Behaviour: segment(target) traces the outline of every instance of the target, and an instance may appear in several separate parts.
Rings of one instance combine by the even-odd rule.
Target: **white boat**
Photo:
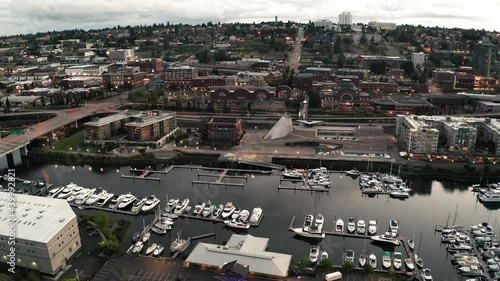
[[[402,266],[402,254],[399,252],[394,252],[393,265],[395,270],[400,270]]]
[[[421,273],[422,281],[431,281],[433,280],[431,272],[431,270],[427,268],[425,269],[423,269]]]
[[[162,254],[164,249],[164,246],[161,244],[159,244],[155,250],[154,249],[153,256],[158,256]]]
[[[415,246],[415,241],[413,239],[409,239],[407,242],[409,249],[413,251]]]
[[[73,189],[77,187],[76,185],[71,183],[72,184],[68,184],[57,196],[57,198],[64,199],[65,199],[71,196],[73,191]]]
[[[132,253],[137,254],[135,253],[140,253],[140,252],[143,248],[143,243],[142,241],[138,241],[133,247],[132,249]]]
[[[325,251],[324,250],[321,254],[320,259],[320,261],[324,261],[328,259],[328,257],[329,257],[327,252]]]
[[[476,265],[473,265],[469,266],[463,266],[458,268],[458,270],[464,273],[482,273],[482,270]]]
[[[232,218],[230,219],[237,220],[235,219],[239,218],[241,210],[239,207],[235,207],[235,209],[233,213],[230,217]]]
[[[355,255],[354,251],[349,249],[349,250],[346,251],[344,262],[346,263],[349,262],[354,264]]]
[[[354,233],[356,230],[356,225],[355,221],[353,217],[352,217],[348,219],[347,229],[349,233]]]
[[[248,223],[242,222],[235,220],[228,220],[224,223],[229,227],[239,229],[244,229],[246,230],[250,228],[250,225]]]
[[[152,244],[147,248],[145,254],[148,255],[152,254],[157,247],[157,244],[155,243]]]
[[[481,203],[500,203],[500,190],[490,190],[483,194],[478,195],[478,198]]]
[[[183,239],[181,238],[181,234],[182,233],[178,232],[177,237],[172,243],[170,247],[170,251],[173,253],[174,252],[176,252],[184,246],[185,246],[188,241],[189,240]]]
[[[368,230],[368,234],[371,235],[376,235],[377,231],[377,222],[374,220],[370,220],[369,223]]]
[[[314,216],[312,214],[308,214],[307,216],[306,214],[303,225],[303,230],[307,232],[310,229],[314,222]]]
[[[173,212],[175,207],[179,202],[181,200],[177,199],[170,199],[167,204],[167,205],[164,209],[165,212]]]
[[[336,232],[340,232],[343,233],[344,231],[344,224],[343,220],[339,218],[339,220],[338,218],[335,224],[335,230]]]
[[[145,254],[148,255],[152,254],[157,247],[157,245],[158,244],[154,243],[152,245],[147,248]]]
[[[210,216],[216,207],[216,206],[211,203],[211,201],[208,201],[208,202],[203,209],[201,213],[201,216],[206,218]]]
[[[294,169],[290,170],[286,169],[283,173],[283,177],[288,179],[303,180],[304,178],[303,173],[302,173],[299,171]]]
[[[410,197],[410,195],[407,191],[399,190],[394,190],[390,192],[389,191],[389,195],[394,198],[396,198],[405,199]]]
[[[210,217],[213,219],[214,219],[218,218],[221,214],[224,208],[225,207],[221,204],[217,205],[216,205]]]
[[[320,231],[321,232],[323,228],[324,222],[324,218],[322,214],[318,214],[315,219],[314,223],[316,227],[317,231]]]
[[[400,240],[396,238],[395,238],[394,234],[390,232],[387,232],[382,235],[378,235],[374,236],[371,237],[372,240],[380,242],[387,243],[398,246],[400,245]]]
[[[159,229],[165,230],[169,230],[171,229],[173,224],[174,224],[172,220],[167,218],[165,219],[161,219],[157,221],[153,226]]]
[[[140,200],[138,199],[133,203],[131,211],[135,213],[141,211],[147,199],[148,198],[141,198]]]
[[[57,197],[59,193],[63,191],[65,187],[63,186],[59,187],[58,187],[50,190],[47,196],[52,198],[56,198]]]
[[[91,189],[87,188],[86,189],[82,189],[82,190],[76,197],[74,203],[79,205],[83,205],[90,197],[90,196],[94,194],[96,190],[95,188]]]
[[[385,269],[387,269],[391,267],[392,265],[391,257],[391,253],[389,252],[384,252],[384,254],[382,258],[382,267]]]
[[[146,232],[146,234],[145,232],[142,238],[142,242],[145,243],[150,239],[151,234],[150,232]]]
[[[367,258],[364,252],[360,254],[359,258],[358,262],[359,260],[360,267],[364,268],[365,265],[367,261]]]
[[[236,208],[233,204],[232,202],[227,202],[225,206],[224,207],[222,214],[222,218],[225,219],[229,218],[232,215]]]
[[[100,191],[102,192],[97,193],[93,193],[85,202],[86,205],[93,205],[97,203],[103,196],[107,194],[108,193],[104,190]]]
[[[72,195],[66,198],[66,199],[68,203],[73,203],[75,201],[76,197],[76,195]]]
[[[251,223],[258,223],[260,219],[263,214],[263,210],[259,207],[253,209],[252,214],[249,221]]]
[[[320,254],[319,251],[319,246],[312,246],[310,249],[309,258],[312,263],[316,263],[318,260]]]
[[[240,222],[244,222],[244,223],[248,222],[248,220],[250,216],[250,214],[248,210],[242,210],[240,213],[240,215],[238,219]]]
[[[185,211],[189,204],[189,199],[185,198],[187,199],[181,200],[183,201],[178,202],[174,208],[173,213],[176,214],[181,214]]]
[[[371,254],[370,255],[368,261],[369,265],[374,269],[378,268],[377,267],[377,258],[373,253]]]
[[[406,267],[408,270],[409,271],[413,271],[415,267],[413,262],[411,258],[406,258],[404,262],[405,262]]]
[[[366,230],[366,225],[364,221],[365,220],[358,220],[357,227],[357,233],[360,234],[365,234]]]
[[[197,204],[196,204],[194,208],[193,215],[197,216],[201,214],[203,211],[205,207],[205,203],[199,203]]]
[[[120,202],[122,201],[125,196],[125,194],[121,194],[123,195],[117,196],[114,195],[110,201],[109,208],[113,209],[117,207]]]
[[[160,199],[156,198],[154,195],[150,195],[152,196],[149,196],[142,207],[142,211],[145,212],[147,212],[153,209],[160,203]]]
[[[421,257],[419,256],[417,255],[419,254],[415,254],[414,257],[415,265],[420,268],[424,267],[423,266],[423,261]]]
[[[397,234],[399,230],[399,222],[397,220],[393,219],[391,220],[390,221],[390,227],[389,227],[391,232],[395,234]]]
[[[151,231],[157,234],[161,235],[166,234],[167,230],[168,229],[162,229],[155,226],[153,226],[152,228],[151,226]]]
[[[125,195],[120,203],[118,203],[118,208],[120,209],[124,209],[130,206],[137,198],[133,195],[130,193],[129,193]]]
[[[358,168],[355,168],[351,170],[346,172],[346,175],[350,176],[355,177],[360,175],[360,171],[358,170],[356,169]]]

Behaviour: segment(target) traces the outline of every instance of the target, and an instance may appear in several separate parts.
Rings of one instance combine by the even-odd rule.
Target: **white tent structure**
[[[272,140],[282,138],[288,135],[294,131],[292,120],[290,113],[285,113],[272,128],[264,138],[264,139],[268,140]]]

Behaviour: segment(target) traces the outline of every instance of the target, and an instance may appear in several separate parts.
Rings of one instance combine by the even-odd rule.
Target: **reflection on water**
[[[350,217],[367,221],[377,220],[379,233],[388,230],[390,218],[399,220],[402,237],[413,238],[417,243],[422,232],[422,243],[416,246],[426,265],[431,268],[436,280],[458,280],[456,271],[447,259],[445,246],[440,244],[440,238],[434,231],[436,225],[452,221],[456,216],[456,224],[467,226],[491,219],[492,224],[500,215],[499,206],[485,206],[476,201],[476,197],[463,186],[455,185],[451,183],[426,180],[414,180],[408,184],[414,189],[409,200],[396,200],[383,195],[372,198],[362,195],[359,189],[359,180],[337,174],[331,174],[332,190],[328,193],[295,192],[282,190],[278,192],[279,176],[256,174],[247,181],[240,179],[228,179],[228,182],[245,182],[245,187],[227,187],[192,184],[193,179],[198,180],[200,171],[196,169],[174,169],[167,175],[159,175],[162,181],[138,181],[120,178],[122,174],[129,174],[130,167],[105,167],[43,165],[29,170],[18,169],[17,173],[21,178],[35,179],[42,174],[56,186],[73,182],[86,187],[101,187],[120,194],[131,192],[138,197],[143,197],[153,194],[162,199],[162,208],[166,198],[189,198],[193,204],[210,200],[216,204],[223,204],[230,201],[243,209],[264,208],[264,217],[259,227],[249,229],[248,234],[270,238],[268,250],[292,254],[297,260],[308,256],[310,245],[319,243],[322,248],[327,251],[335,264],[341,264],[343,253],[348,249],[352,249],[358,259],[360,252],[374,253],[378,258],[380,266],[383,253],[388,250],[402,252],[406,258],[406,252],[402,246],[386,248],[369,240],[328,236],[321,241],[312,241],[295,238],[293,233],[288,230],[292,217],[296,216],[295,226],[302,224],[306,213],[322,213],[325,218],[324,230],[333,230],[335,219],[342,218],[346,224]],[[215,233],[216,237],[199,240],[214,243],[221,243],[228,240],[233,231],[220,224],[179,218],[171,232],[163,236],[152,235],[152,242],[169,245],[181,229],[183,237],[194,236],[211,232]],[[124,218],[133,222],[133,226],[122,243],[124,248],[129,248],[132,234],[142,228],[143,220],[147,223],[153,219],[152,215],[129,216],[110,213],[111,218]],[[213,172],[202,171],[203,175]],[[86,210],[92,215],[95,211]],[[187,257],[189,251],[181,257]]]

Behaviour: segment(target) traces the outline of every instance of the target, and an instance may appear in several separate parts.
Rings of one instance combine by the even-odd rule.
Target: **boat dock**
[[[149,177],[145,176],[149,173],[144,174],[144,173],[138,176],[130,175],[121,175],[121,178],[129,179],[146,180],[146,181],[149,180],[161,181],[162,180],[158,177]]]
[[[121,214],[130,215],[134,215],[134,216],[139,214],[141,210],[137,211],[139,212],[135,212],[124,210],[118,209],[116,205],[115,208],[112,209],[107,207],[99,207],[92,205],[83,205],[71,203],[68,204],[72,207],[84,209],[90,209],[103,211],[116,213]]]
[[[207,233],[209,234],[205,234],[188,238],[186,243],[178,250],[172,255],[172,259],[178,258],[177,257],[177,256],[183,253],[190,245],[193,240],[195,240],[210,237],[215,236],[215,233]]]
[[[201,181],[199,180],[192,180],[192,185],[197,184],[205,184],[209,186],[212,185],[216,185],[221,186],[219,185],[226,186],[231,186],[244,187],[244,184],[240,183],[236,183],[220,182]]]
[[[224,223],[224,219],[207,217],[191,215],[189,214],[178,214],[178,216],[184,218],[200,220],[209,222],[218,223]],[[262,214],[257,222],[253,223],[249,222],[247,223],[251,226],[257,227],[260,223],[261,222],[264,215],[264,213],[262,213]]]
[[[326,188],[319,188],[309,187],[285,186],[281,186],[281,184],[279,184],[278,187],[278,191],[281,190],[293,190],[294,192],[299,191],[307,191],[312,193],[313,192],[325,192],[329,193],[330,191],[330,189]]]

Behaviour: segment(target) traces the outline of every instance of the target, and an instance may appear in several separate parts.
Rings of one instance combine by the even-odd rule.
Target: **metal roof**
[[[0,99],[0,102],[6,102],[7,98],[8,98],[9,102],[33,102],[38,99],[42,99],[45,97],[39,96],[8,96],[8,97],[4,97]]]

